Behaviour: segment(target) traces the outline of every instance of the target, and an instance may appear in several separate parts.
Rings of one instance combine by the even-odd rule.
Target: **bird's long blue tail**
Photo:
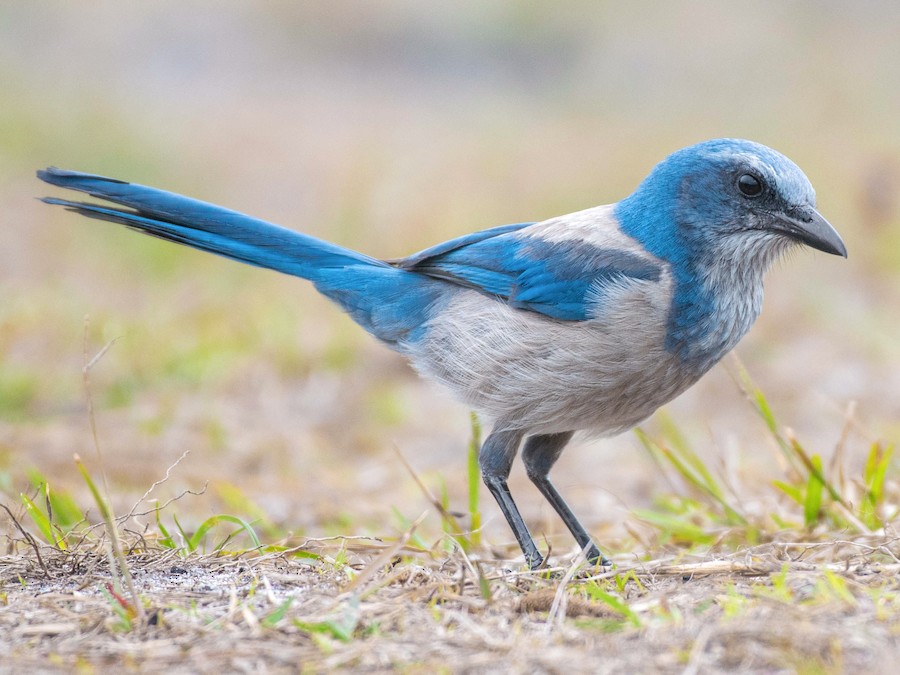
[[[221,255],[245,263],[275,270],[312,281],[319,291],[342,306],[357,322],[378,338],[398,348],[427,320],[430,307],[439,299],[444,289],[440,282],[393,266],[355,251],[215,205],[157,189],[91,174],[50,168],[37,172],[38,177],[53,185],[82,192],[126,208],[47,197],[43,202],[62,206],[86,216],[121,224],[157,237]]]

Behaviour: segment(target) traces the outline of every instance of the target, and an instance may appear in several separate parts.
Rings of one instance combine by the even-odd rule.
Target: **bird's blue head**
[[[717,139],[684,148],[672,154],[656,166],[630,197],[619,203],[616,213],[624,231],[639,241],[654,254],[678,266],[699,264],[726,259],[739,266],[746,264],[764,268],[782,251],[794,244],[801,243],[822,251],[846,257],[846,249],[839,235],[816,210],[815,193],[808,179],[796,164],[783,155],[761,144],[741,139]]]
[[[709,141],[677,151],[657,165],[635,192],[616,206],[616,215],[623,231],[638,241],[647,251],[670,263],[675,284],[666,340],[667,349],[679,355],[683,363],[702,373],[729,351],[753,323],[762,305],[762,278],[770,263],[782,252],[799,243],[826,252],[846,257],[846,249],[836,230],[815,210],[815,193],[807,177],[791,160],[765,146],[745,140],[723,139]]]

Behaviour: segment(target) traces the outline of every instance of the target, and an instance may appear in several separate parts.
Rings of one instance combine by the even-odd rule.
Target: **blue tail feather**
[[[404,270],[352,250],[218,206],[165,191],[94,175],[52,168],[38,172],[38,177],[53,185],[82,192],[127,208],[44,197],[44,202],[62,206],[86,216],[121,224],[157,237],[221,255],[245,263],[274,270],[311,280],[319,291],[342,306],[353,318],[376,337],[398,348],[402,342],[413,339],[416,330],[427,320],[430,308],[447,289],[441,282]]]

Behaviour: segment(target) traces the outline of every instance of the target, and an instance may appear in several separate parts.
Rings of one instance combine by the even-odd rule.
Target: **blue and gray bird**
[[[45,198],[48,203],[226,257],[308,279],[372,335],[410,360],[419,373],[448,387],[460,399],[494,424],[479,453],[482,475],[516,537],[530,568],[544,561],[509,491],[507,480],[519,447],[528,476],[555,509],[591,562],[608,563],[547,476],[576,430],[605,437],[632,428],[693,384],[739,342],[762,310],[764,273],[774,260],[798,243],[846,258],[846,249],[837,231],[817,212],[815,193],[807,177],[790,159],[767,147],[747,140],[718,139],[683,148],[660,162],[630,196],[619,202],[537,222],[506,225],[462,236],[401,259],[381,260],[208,203],[124,181],[53,168],[37,172],[43,181],[102,199],[112,205]]]

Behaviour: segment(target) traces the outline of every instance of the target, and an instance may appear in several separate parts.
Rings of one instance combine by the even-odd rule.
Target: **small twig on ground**
[[[472,561],[462,546],[455,537],[449,536],[447,537],[455,549],[460,555],[465,563],[464,567],[468,568],[472,575],[477,579],[479,575],[474,566]]]
[[[417,518],[398,540],[384,550],[377,556],[358,574],[344,587],[342,595],[350,594],[353,590],[358,588],[361,590],[381,568],[385,565],[402,549],[411,538],[415,531],[427,515],[427,511]]]
[[[575,558],[566,571],[558,586],[554,599],[549,612],[547,624],[551,629],[555,628],[561,625],[565,618],[566,614],[566,587],[578,571],[587,560],[587,551],[591,544],[589,543]]]
[[[127,515],[122,518],[126,520],[134,516],[135,512],[140,504],[145,501],[155,488],[164,483],[169,479],[171,473],[178,465],[182,461],[190,454],[190,449],[184,451],[180,457],[166,469],[164,477],[152,483],[150,486],[137,502],[133,506]]]
[[[9,508],[5,504],[0,504],[0,508],[2,508],[6,511],[14,525],[33,549],[46,578],[50,579],[50,574],[48,569],[42,558],[38,545],[33,536],[25,530],[15,517]]]
[[[394,445],[394,450],[403,465],[407,470],[425,496],[431,503],[445,521],[452,524],[457,533],[466,533],[463,529],[456,518],[444,508],[443,504],[433,494],[424,483],[403,455],[398,447]]]
[[[164,509],[172,503],[178,501],[187,495],[198,496],[205,494],[209,484],[207,480],[201,490],[194,490],[186,489],[174,497],[171,498],[162,504],[148,511],[138,512],[130,512],[128,515],[117,518],[118,522],[123,522],[131,517],[136,517],[145,516]]]

